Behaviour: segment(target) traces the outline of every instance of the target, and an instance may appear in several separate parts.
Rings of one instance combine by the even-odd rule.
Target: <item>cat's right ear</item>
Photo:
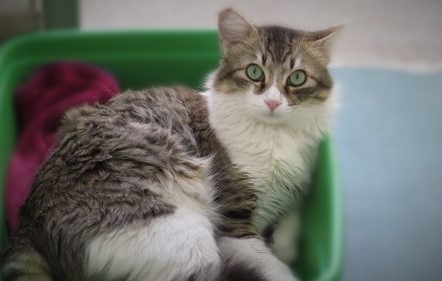
[[[221,43],[223,50],[224,54],[226,54],[230,47],[238,42],[242,42],[248,39],[253,35],[258,33],[256,28],[251,24],[242,16],[234,10],[229,8],[224,10],[219,13],[218,20],[218,27],[220,35]]]
[[[317,52],[315,54],[323,63],[328,64],[330,60],[330,56],[331,48],[333,42],[337,34],[341,32],[341,30],[346,26],[343,24],[339,24],[326,29],[312,32],[310,32],[309,37],[309,43],[312,47],[312,51],[316,49]]]

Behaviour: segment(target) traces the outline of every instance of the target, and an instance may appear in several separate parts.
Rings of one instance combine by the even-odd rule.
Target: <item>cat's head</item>
[[[217,96],[219,106],[235,103],[235,108],[230,109],[232,114],[236,114],[240,111],[260,122],[271,123],[280,123],[295,122],[294,118],[318,107],[329,99],[333,83],[327,67],[330,60],[330,40],[343,26],[336,26],[320,31],[310,32],[274,26],[256,27],[232,9],[225,9],[219,15],[219,30],[222,48],[224,56],[219,67],[211,78],[209,87]]]

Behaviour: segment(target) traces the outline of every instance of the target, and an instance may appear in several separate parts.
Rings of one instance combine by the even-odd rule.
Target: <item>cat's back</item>
[[[198,154],[198,143],[193,124],[195,113],[204,114],[205,98],[194,90],[185,88],[156,88],[147,90],[123,92],[104,105],[94,105],[77,108],[67,113],[60,128],[57,144],[49,158],[38,173],[32,192],[22,211],[22,226],[17,236],[17,243],[29,243],[47,262],[56,280],[86,280],[83,274],[90,275],[107,268],[112,259],[94,247],[106,241],[108,233],[112,237],[122,235],[121,240],[112,240],[108,247],[125,248],[129,240],[134,245],[142,245],[145,235],[149,235],[153,220],[158,217],[174,218],[173,214],[188,216],[193,212],[198,213],[194,228],[197,233],[202,224],[208,227],[204,239],[213,240],[209,218],[202,214],[211,206],[211,194],[207,189],[203,176],[209,163]],[[128,263],[128,272],[135,271],[144,272],[150,270]],[[183,200],[193,206],[193,210],[181,204]],[[143,251],[147,256],[150,251]],[[86,268],[84,258],[88,261]]]
[[[192,89],[180,87],[181,88],[156,88],[139,91],[126,91],[113,98],[106,105],[97,105],[85,106],[69,111],[66,115],[59,131],[58,143],[52,154],[43,166],[37,176],[30,199],[24,209],[25,217],[38,215],[37,210],[45,210],[45,217],[48,210],[64,210],[68,213],[73,210],[77,210],[79,205],[90,207],[105,204],[106,200],[113,203],[117,199],[126,200],[133,204],[153,203],[144,201],[152,198],[145,195],[152,192],[152,188],[165,174],[174,175],[187,170],[179,164],[187,162],[189,157],[194,157],[196,149],[196,142],[190,125],[192,106],[200,106],[204,99],[199,93]],[[95,209],[105,210],[103,206]]]
[[[79,135],[84,132],[93,132],[96,128],[102,126],[104,130],[109,126],[116,128],[123,128],[135,124],[155,124],[164,128],[168,128],[178,131],[183,129],[190,121],[190,113],[193,109],[193,107],[201,105],[204,97],[192,88],[176,87],[174,88],[154,88],[136,91],[128,90],[119,94],[104,105],[97,104],[92,106],[85,106],[77,108],[67,112],[60,129],[60,134],[61,140],[73,134]]]

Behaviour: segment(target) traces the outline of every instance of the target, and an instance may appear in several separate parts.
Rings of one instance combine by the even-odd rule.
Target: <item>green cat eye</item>
[[[293,72],[292,72],[288,78],[288,84],[295,87],[303,85],[306,81],[306,73],[302,70],[297,70]]]
[[[261,67],[255,64],[252,64],[248,66],[246,70],[246,75],[247,73],[248,78],[254,81],[260,81],[263,79],[264,75],[264,73]]]

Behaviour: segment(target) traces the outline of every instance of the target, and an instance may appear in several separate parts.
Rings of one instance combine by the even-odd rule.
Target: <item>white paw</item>
[[[300,280],[296,278],[288,267],[287,268],[279,269],[279,272],[271,271],[269,271],[266,275],[266,276],[269,280],[276,281],[298,281]]]
[[[288,264],[292,263],[297,257],[298,253],[298,241],[300,226],[300,220],[298,212],[290,212],[282,218],[276,226],[270,240],[269,246],[276,257],[285,263]]]

